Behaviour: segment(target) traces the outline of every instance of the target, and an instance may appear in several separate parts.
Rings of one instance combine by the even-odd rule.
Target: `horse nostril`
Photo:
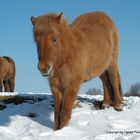
[[[47,76],[51,74],[52,68],[53,67],[49,64],[47,64],[45,65],[47,66],[43,65],[38,64],[38,68],[41,73],[43,76]]]
[[[41,72],[45,73],[43,72],[46,72],[46,67],[41,66],[43,65],[38,64],[38,68]]]
[[[50,69],[51,67],[48,63],[46,66],[46,71],[48,72]]]

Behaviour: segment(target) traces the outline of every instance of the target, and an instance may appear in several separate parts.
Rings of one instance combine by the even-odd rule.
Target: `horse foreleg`
[[[54,87],[52,87],[52,89],[54,100],[54,130],[58,130],[59,128],[60,121],[59,117],[60,115],[58,114],[60,114],[61,100],[62,96],[61,98],[62,95],[58,89]]]
[[[74,103],[74,102],[76,98],[79,87],[80,86],[72,85],[71,86],[71,87],[68,92],[63,95],[62,98],[62,102],[60,114],[60,122],[59,129],[64,128],[62,127],[67,126],[69,121],[71,117],[72,110]]]

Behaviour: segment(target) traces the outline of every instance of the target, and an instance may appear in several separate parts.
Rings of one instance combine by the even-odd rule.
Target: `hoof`
[[[102,109],[109,108],[109,104],[107,104],[103,103],[102,105]]]
[[[122,111],[123,110],[123,106],[121,104],[120,106],[116,106],[113,108],[117,111]]]
[[[58,128],[54,128],[53,131],[57,131],[61,129]]]
[[[121,103],[122,103],[123,106],[124,104],[124,100],[123,99]]]

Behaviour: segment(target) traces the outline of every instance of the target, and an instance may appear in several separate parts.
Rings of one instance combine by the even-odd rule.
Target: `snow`
[[[140,110],[140,97],[124,97],[124,110],[120,112],[115,111],[112,107],[104,110],[100,110],[95,108],[94,104],[96,100],[102,100],[104,96],[98,95],[93,95],[79,94],[78,100],[81,107],[74,108],[72,113],[72,117],[68,126],[62,129],[57,131],[53,131],[53,123],[54,119],[53,108],[53,98],[51,94],[45,93],[36,94],[32,93],[27,93],[29,94],[24,94],[20,95],[25,97],[27,96],[33,99],[21,104],[16,105],[14,104],[4,104],[8,107],[0,111],[0,140],[59,140],[140,140],[140,116],[139,118]],[[44,99],[39,101],[39,98]],[[14,93],[10,94],[13,95]]]

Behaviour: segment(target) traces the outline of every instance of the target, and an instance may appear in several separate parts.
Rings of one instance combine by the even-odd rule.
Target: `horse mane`
[[[57,23],[56,20],[57,16],[59,16],[59,14],[53,13],[49,13],[51,14],[46,14],[38,17],[37,20],[37,21],[34,27],[34,32],[44,33],[49,31],[54,30],[50,27],[53,27],[50,25],[55,24],[57,25],[55,26],[59,26],[55,23]],[[68,24],[67,23],[66,19],[62,18],[61,20],[61,24],[64,25]],[[46,28],[47,27],[49,28]]]

